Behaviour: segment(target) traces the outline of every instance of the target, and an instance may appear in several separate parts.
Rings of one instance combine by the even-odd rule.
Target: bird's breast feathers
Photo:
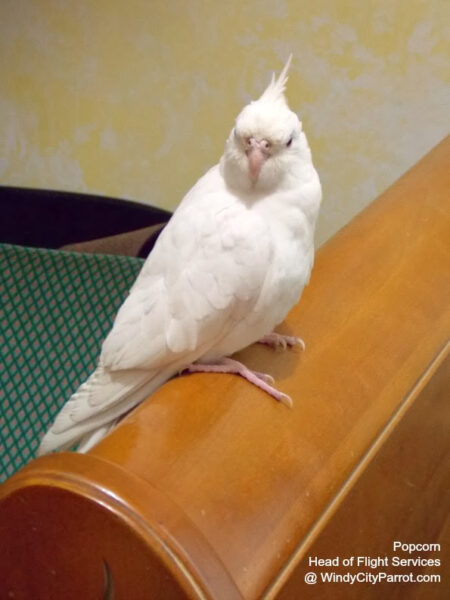
[[[288,202],[270,205],[240,199],[220,183],[220,171],[215,167],[202,178],[187,195],[162,233],[141,271],[127,299],[119,311],[112,331],[104,342],[101,363],[116,370],[127,368],[161,368],[173,363],[181,353],[195,352],[199,356],[216,344],[245,317],[251,314],[253,319],[265,313],[264,319],[283,317],[298,297],[311,269],[312,229],[300,207]]]

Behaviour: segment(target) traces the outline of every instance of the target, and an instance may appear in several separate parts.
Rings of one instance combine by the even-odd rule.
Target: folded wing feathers
[[[236,323],[252,310],[262,289],[270,253],[266,245],[254,242],[263,240],[266,232],[261,225],[242,218],[242,208],[235,204],[209,203],[206,195],[174,214],[174,224],[163,231],[149,261],[145,263],[129,295],[118,312],[113,328],[105,340],[97,369],[67,402],[41,443],[39,455],[57,448],[69,447],[83,438],[83,443],[87,448],[99,436],[93,432],[100,427],[105,432],[113,421],[132,408],[178,371],[199,358],[232,330]],[[211,205],[221,208],[212,213]]]

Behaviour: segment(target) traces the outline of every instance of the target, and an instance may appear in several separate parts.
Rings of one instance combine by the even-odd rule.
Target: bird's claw
[[[305,342],[299,337],[291,336],[280,334],[274,332],[264,336],[259,342],[259,343],[267,345],[271,347],[271,348],[285,350],[290,347],[300,346],[304,352],[306,348]]]
[[[275,382],[274,378],[270,375],[271,374],[255,371],[252,372],[260,379],[264,382],[272,386]]]
[[[293,402],[291,398],[291,397],[286,394],[280,392],[280,396],[277,400],[289,408],[293,408]]]

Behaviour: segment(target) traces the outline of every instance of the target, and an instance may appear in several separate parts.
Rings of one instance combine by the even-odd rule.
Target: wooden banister
[[[280,330],[303,337],[307,352],[276,352],[256,345],[239,354],[245,364],[274,375],[277,386],[295,400],[291,411],[237,376],[196,374],[173,379],[127,417],[116,430],[86,455],[63,453],[35,460],[0,487],[0,596],[18,598],[207,598],[214,599],[381,598],[378,586],[367,584],[364,597],[357,585],[305,585],[304,573],[321,569],[308,567],[308,555],[392,554],[392,542],[403,534],[422,542],[443,541],[447,511],[442,508],[449,471],[450,422],[448,344],[450,329],[450,265],[449,170],[450,138],[445,140],[318,251],[310,285]],[[401,598],[420,598],[421,588],[411,584]],[[425,598],[438,598],[444,587],[429,585]],[[399,597],[397,586],[383,587],[383,598]]]

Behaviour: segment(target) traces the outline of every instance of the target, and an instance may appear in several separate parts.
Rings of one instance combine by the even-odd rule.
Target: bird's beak
[[[267,143],[264,139],[260,142],[253,139],[249,142],[251,142],[251,146],[246,153],[248,158],[250,179],[255,182],[258,178],[262,167],[264,163],[268,157],[268,153],[266,149]]]

